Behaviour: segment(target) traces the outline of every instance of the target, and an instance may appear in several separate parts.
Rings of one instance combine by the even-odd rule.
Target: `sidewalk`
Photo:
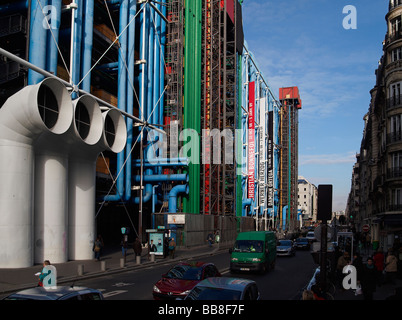
[[[94,260],[69,261],[65,263],[58,263],[52,264],[56,267],[57,273],[57,285],[70,284],[78,280],[102,276],[145,267],[156,263],[161,264],[168,264],[174,261],[179,261],[183,259],[201,258],[222,250],[228,250],[229,246],[224,244],[214,244],[212,248],[206,245],[192,248],[177,247],[174,259],[157,257],[152,262],[148,256],[148,248],[143,248],[140,265],[136,263],[136,257],[132,249],[128,249],[128,254],[125,262],[120,260],[123,258],[120,246],[105,248],[100,261]],[[37,286],[38,278],[34,274],[41,271],[43,265],[39,264],[31,267],[15,269],[0,269],[0,295],[2,295]]]
[[[377,286],[376,291],[373,295],[373,300],[384,300],[388,297],[394,294],[395,288],[402,287],[402,279],[396,279],[394,284],[387,283],[380,285],[382,286]],[[355,290],[340,290],[338,288],[334,296],[334,300],[364,300],[363,295],[355,296]],[[374,250],[370,249],[367,252],[365,249],[361,255],[364,263],[366,263],[368,256],[372,257],[374,253]]]

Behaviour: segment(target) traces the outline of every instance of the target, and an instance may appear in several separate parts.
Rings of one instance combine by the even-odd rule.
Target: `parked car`
[[[306,238],[311,242],[309,243],[314,242],[316,241],[315,235],[313,231],[311,231],[307,233]]]
[[[306,238],[297,238],[295,241],[295,245],[296,249],[304,249],[308,250],[310,248],[310,244],[308,239]]]
[[[205,279],[211,277],[220,277],[221,275],[217,268],[213,263],[197,262],[183,262],[176,265],[165,274],[163,274],[161,279],[153,286],[153,296],[155,300],[166,299],[184,298],[196,284]]]
[[[54,288],[46,288],[38,286],[33,288],[27,289],[11,294],[2,300],[103,300],[104,298],[102,294],[99,290],[84,287],[66,286],[58,286]]]
[[[277,246],[277,255],[280,256],[294,256],[296,252],[296,250],[292,240],[279,240]]]
[[[260,294],[256,282],[252,280],[238,278],[220,277],[212,277],[204,280],[197,284],[190,292],[184,300],[260,300]]]

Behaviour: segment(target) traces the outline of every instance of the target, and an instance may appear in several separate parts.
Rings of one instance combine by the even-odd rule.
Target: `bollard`
[[[101,261],[101,271],[106,271],[106,261]]]
[[[120,261],[120,267],[123,268],[125,267],[125,258],[121,258]]]
[[[136,256],[136,264],[138,264],[136,265],[141,264],[141,256]]]
[[[78,275],[81,276],[84,274],[84,266],[83,264],[79,264],[78,267]]]
[[[151,262],[155,262],[155,255],[153,254],[149,255],[151,256],[150,259],[151,257]]]

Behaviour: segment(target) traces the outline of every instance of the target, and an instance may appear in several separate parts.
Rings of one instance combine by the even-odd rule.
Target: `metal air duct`
[[[100,139],[84,139],[86,146],[77,147],[71,152],[69,162],[69,258],[73,260],[93,259],[92,244],[95,238],[95,198],[96,160],[100,152],[107,150],[115,153],[119,153],[124,149],[127,138],[127,133],[125,121],[121,113],[116,109],[111,109],[101,114],[103,115],[102,127],[102,134]],[[91,104],[97,104],[95,100]]]
[[[7,100],[0,110],[0,176],[2,182],[0,186],[0,244],[0,268],[19,268],[33,266],[33,243],[34,235],[33,224],[34,194],[33,190],[34,184],[34,163],[35,159],[34,146],[35,141],[44,133],[61,134],[67,131],[71,124],[73,111],[69,94],[65,86],[59,80],[48,78],[35,85],[25,87]]]

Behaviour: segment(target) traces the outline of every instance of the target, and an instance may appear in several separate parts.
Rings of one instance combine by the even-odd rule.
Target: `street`
[[[229,271],[229,266],[230,256],[228,252],[222,252],[199,260],[214,263],[225,277],[237,277],[250,279],[256,281],[261,294],[261,300],[289,300],[298,299],[301,289],[307,284],[311,277],[315,268],[315,265],[309,251],[297,251],[296,257],[278,257],[275,268],[263,275],[259,274],[240,273],[232,274]],[[102,277],[75,282],[75,285],[80,285],[98,289],[102,291],[106,300],[153,300],[152,287],[160,278],[162,274],[167,272],[174,264],[166,264],[162,265],[158,263],[151,266],[134,271],[130,271]]]

